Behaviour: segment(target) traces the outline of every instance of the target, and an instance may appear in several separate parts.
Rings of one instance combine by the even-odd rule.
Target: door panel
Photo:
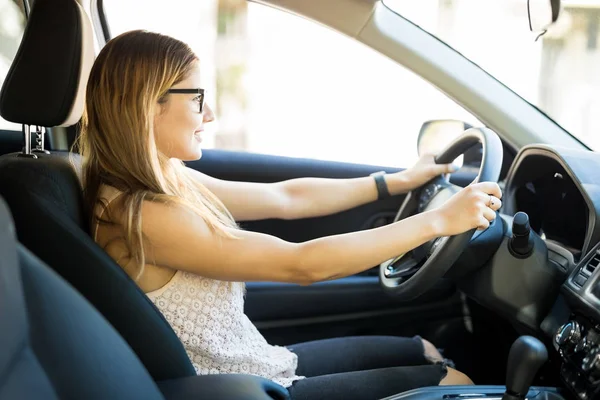
[[[387,312],[398,307],[399,303],[392,297],[386,294],[381,290],[378,277],[372,276],[357,276],[317,283],[307,286],[266,282],[251,282],[247,284],[247,289],[250,294],[245,309],[247,315],[260,327],[278,327],[294,325],[294,320],[317,318],[321,319],[337,315],[347,315],[349,319],[352,314],[361,313],[367,318],[369,312],[375,315]],[[441,280],[436,288],[417,300],[403,303],[402,307],[409,307],[442,300],[454,293],[454,287],[449,281]]]
[[[325,338],[347,336],[372,335],[388,335],[405,336],[422,335],[440,345],[454,337],[461,337],[464,333],[464,317],[462,311],[462,300],[452,284],[447,281],[441,281],[437,287],[424,297],[411,302],[399,303],[383,293],[379,287],[378,278],[362,278],[350,277],[336,281],[315,284],[307,287],[290,288],[280,284],[248,283],[248,297],[246,303],[246,311],[256,326],[270,343],[284,345]]]
[[[379,286],[376,268],[361,274],[329,282],[322,282],[307,286],[280,283],[256,282],[247,284],[246,312],[265,336],[274,343],[284,344],[327,337],[360,334],[392,334],[403,335],[419,333],[427,335],[423,330],[439,330],[441,326],[461,324],[462,318],[461,302],[457,300],[455,286],[447,281],[442,281],[427,294],[411,302],[401,302],[383,293]],[[383,170],[394,173],[398,169],[364,165],[216,150],[205,150],[201,160],[188,163],[188,166],[220,179],[257,182],[273,182],[300,177],[352,178],[366,176],[373,172]],[[404,196],[395,196],[325,217],[286,221],[273,219],[240,223],[244,229],[274,235],[290,242],[301,242],[329,235],[341,234],[383,225],[392,222]],[[435,337],[434,333],[430,332],[428,337]],[[464,181],[470,178],[460,177]]]

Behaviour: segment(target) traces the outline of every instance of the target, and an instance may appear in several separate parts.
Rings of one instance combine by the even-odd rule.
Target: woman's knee
[[[473,381],[465,374],[457,370],[447,367],[447,375],[440,381],[439,385],[474,385]]]

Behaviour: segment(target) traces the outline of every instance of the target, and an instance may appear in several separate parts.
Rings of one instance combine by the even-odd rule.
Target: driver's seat
[[[80,182],[66,152],[50,154],[35,152],[31,155],[9,154],[0,157],[0,192],[11,208],[19,241],[67,280],[101,312],[135,351],[155,381],[197,375],[182,344],[160,312],[128,276],[90,237],[88,227],[89,216],[84,208]],[[83,111],[85,88],[94,58],[92,26],[88,16],[76,0],[36,0],[32,8],[23,39],[0,93],[0,113],[4,119],[24,125],[51,127],[73,125],[79,121]]]

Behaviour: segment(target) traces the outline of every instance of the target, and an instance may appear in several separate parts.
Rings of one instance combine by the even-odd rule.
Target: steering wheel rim
[[[434,285],[449,270],[469,244],[475,230],[473,229],[461,234],[450,237],[437,238],[433,241],[431,254],[426,260],[424,264],[408,277],[402,276],[391,276],[388,268],[396,259],[389,260],[381,264],[379,270],[379,279],[382,287],[385,292],[398,298],[409,300],[418,297]],[[477,176],[473,183],[488,181],[498,182],[502,166],[503,150],[501,141],[495,132],[487,128],[470,128],[446,147],[435,159],[435,163],[442,164],[450,163],[476,144],[481,143],[483,149],[481,165]],[[405,215],[408,207],[415,208],[417,195],[423,187],[431,185],[437,186],[434,180],[408,193],[396,217],[395,222]],[[440,193],[451,194],[448,190],[457,190],[450,187],[446,187],[436,191],[426,203],[430,204],[437,196],[439,202]]]

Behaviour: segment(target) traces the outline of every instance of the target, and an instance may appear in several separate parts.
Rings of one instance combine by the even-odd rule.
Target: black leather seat
[[[198,376],[155,382],[135,354],[109,323],[74,289],[15,240],[14,229],[6,203],[0,197],[0,298],[0,400],[34,399],[104,399],[286,399],[287,391],[269,380],[249,375],[218,375]]]
[[[19,241],[76,288],[112,325],[132,348],[155,381],[186,377],[195,377],[195,371],[181,343],[166,320],[138,287],[126,274],[89,236],[88,211],[84,209],[81,188],[75,169],[70,164],[66,153],[46,154],[38,153],[35,158],[11,154],[0,157],[0,193],[11,208]],[[21,124],[51,127],[76,123],[80,119],[83,107],[83,92],[94,56],[89,18],[75,0],[36,0],[19,49],[0,94],[0,114],[7,120]]]

